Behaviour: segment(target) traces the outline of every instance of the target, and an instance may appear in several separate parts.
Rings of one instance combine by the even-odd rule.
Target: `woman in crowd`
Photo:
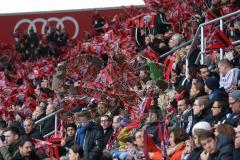
[[[67,160],[83,160],[83,149],[78,145],[73,145],[69,150],[69,159]]]
[[[171,131],[170,132],[170,139],[169,137],[170,146],[167,150],[167,153],[170,158],[170,160],[181,160],[182,152],[184,151],[185,147],[186,147],[185,142],[188,138],[188,136],[184,129],[178,128],[176,129],[175,129]]]

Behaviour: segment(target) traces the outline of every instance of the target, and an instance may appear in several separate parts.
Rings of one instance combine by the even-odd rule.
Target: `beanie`
[[[196,129],[200,129],[208,131],[212,131],[212,127],[211,126],[208,122],[202,121],[203,122],[199,122],[194,125],[192,129],[192,135],[194,133]]]
[[[234,91],[230,93],[229,92],[229,97],[231,97],[237,101],[240,101],[240,90],[236,90]]]
[[[214,77],[211,77],[205,80],[205,84],[208,88],[212,90],[217,90],[215,89],[219,88],[219,80],[218,79]]]

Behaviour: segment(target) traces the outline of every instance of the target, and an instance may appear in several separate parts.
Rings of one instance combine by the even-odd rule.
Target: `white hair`
[[[179,44],[181,44],[183,40],[183,38],[181,34],[177,33],[173,35],[172,38],[173,39],[177,41],[178,41]]]

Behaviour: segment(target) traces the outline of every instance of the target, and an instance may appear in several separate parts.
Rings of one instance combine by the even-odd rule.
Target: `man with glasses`
[[[236,127],[240,119],[240,90],[236,90],[231,93],[229,93],[229,107],[231,108],[232,112],[232,114],[228,114],[226,120],[225,119],[224,123],[228,123],[235,127]]]
[[[195,100],[193,106],[192,116],[189,117],[189,120],[188,125],[186,131],[187,129],[187,133],[190,133],[192,129],[193,126],[197,123],[201,121],[205,121],[209,122],[210,121],[210,117],[208,109],[209,103],[210,105],[210,101],[208,97],[209,96],[201,96],[196,99]]]
[[[113,133],[112,122],[111,118],[107,115],[103,115],[102,117],[101,115],[100,123],[103,129],[104,133],[103,138],[104,142],[104,146],[106,146],[110,137],[112,134]]]
[[[223,99],[216,99],[213,104],[211,109],[212,111],[211,124],[215,125],[216,124],[221,123],[224,119],[227,112],[228,114],[229,109],[228,111],[228,102]]]

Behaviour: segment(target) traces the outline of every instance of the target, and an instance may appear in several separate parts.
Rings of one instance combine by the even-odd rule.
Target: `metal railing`
[[[64,110],[62,109],[57,110],[59,111],[55,111],[55,112],[50,114],[39,120],[35,122],[36,126],[38,123],[40,126],[40,132],[41,130],[41,123],[53,116],[55,116],[54,129],[54,130],[50,132],[45,135],[44,134],[44,138],[49,136],[53,134],[55,134],[55,136],[56,136],[58,128],[58,113]]]
[[[192,39],[188,41],[183,43],[176,47],[165,53],[160,56],[161,59],[166,57],[167,56],[172,54],[179,49],[180,49],[189,45],[192,43],[193,39]]]
[[[197,30],[191,45],[191,47],[187,55],[186,62],[186,68],[188,68],[188,66],[189,58],[191,54],[195,48],[197,44],[200,35],[200,45],[201,50],[199,54],[200,54],[200,63],[203,64],[204,64],[204,60],[206,47],[206,38],[204,36],[204,26],[215,23],[219,21],[220,24],[219,25],[221,31],[223,31],[223,29],[224,25],[223,20],[230,17],[240,14],[240,10],[234,12],[223,16],[212,20],[204,23],[200,24]],[[220,58],[221,60],[224,56],[223,50],[221,47],[220,52]],[[235,44],[235,45],[240,43],[240,40],[237,41],[231,43]]]

